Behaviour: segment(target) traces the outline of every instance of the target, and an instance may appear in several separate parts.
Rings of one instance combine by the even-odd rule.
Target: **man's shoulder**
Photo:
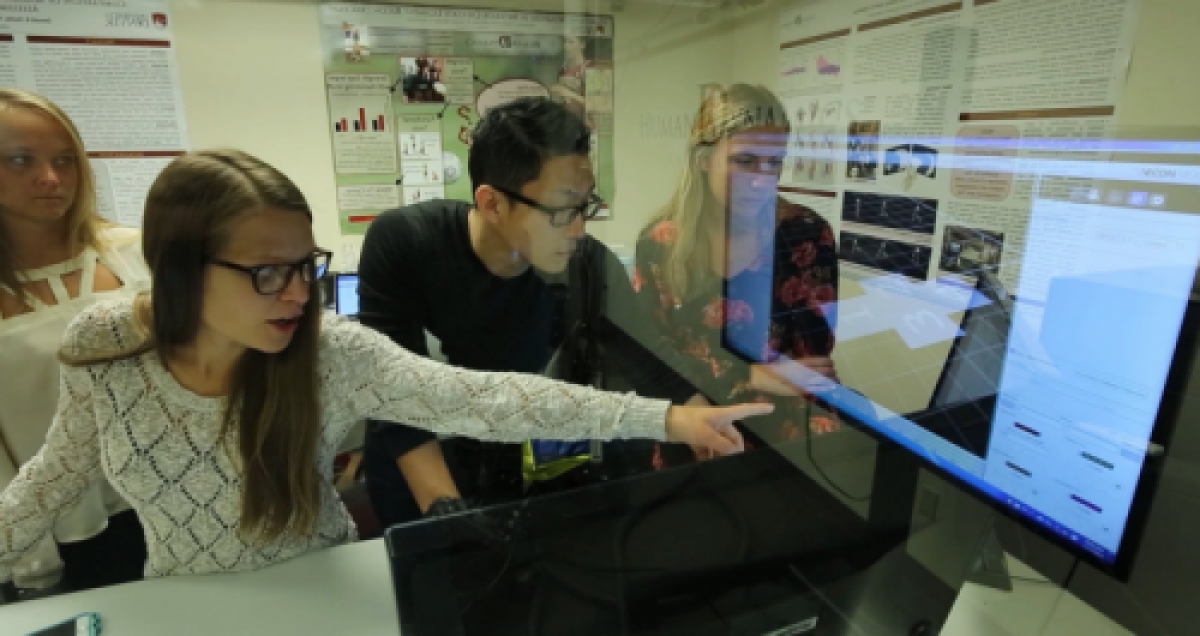
[[[444,227],[456,227],[470,210],[470,203],[456,200],[438,199],[404,206],[383,212],[372,222],[372,228],[397,229],[404,229],[422,231],[435,231]]]
[[[364,242],[362,258],[368,261],[381,259],[385,262],[393,263],[397,257],[410,258],[421,258],[423,254],[443,252],[461,238],[462,233],[466,231],[466,219],[470,206],[464,202],[449,200],[434,200],[406,206],[386,211],[376,218],[368,229]]]

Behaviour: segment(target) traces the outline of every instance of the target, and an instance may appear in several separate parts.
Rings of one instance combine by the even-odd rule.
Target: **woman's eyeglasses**
[[[569,206],[561,206],[555,207],[543,205],[520,194],[497,186],[492,186],[493,189],[518,202],[538,210],[548,215],[551,225],[555,227],[564,227],[572,223],[577,216],[582,216],[586,221],[594,218],[604,206],[604,201],[597,194],[591,194],[587,200],[580,204]]]
[[[252,266],[243,266],[221,260],[211,260],[212,264],[248,274],[256,292],[262,295],[270,295],[279,294],[289,286],[296,272],[300,272],[303,282],[311,283],[322,278],[327,274],[332,256],[332,252],[319,250],[302,260],[291,264],[275,264]]]

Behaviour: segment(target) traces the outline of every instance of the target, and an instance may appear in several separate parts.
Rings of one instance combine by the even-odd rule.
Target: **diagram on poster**
[[[441,197],[471,201],[473,194],[465,172],[472,131],[487,110],[527,95],[553,98],[581,116],[590,131],[591,157],[598,195],[610,202],[616,189],[613,162],[613,18],[606,16],[448,7],[364,4],[321,4],[320,13],[324,68],[330,81],[329,122],[338,186],[391,183],[400,185],[400,203]],[[341,216],[342,233],[363,233],[373,216],[355,211]]]
[[[927,280],[932,263],[933,239],[938,221],[939,201],[901,196],[890,196],[864,192],[846,191],[843,200],[839,255],[841,259],[882,274],[899,274],[918,280]]]
[[[784,100],[793,129],[787,161],[780,179],[784,183],[804,186],[811,185],[831,185],[837,182],[839,175],[839,163],[845,138],[842,129],[842,101],[840,96],[810,95]]]
[[[342,174],[391,174],[397,171],[396,148],[389,130],[388,118],[391,113],[391,81],[388,75],[360,73],[327,73],[326,80],[331,133],[333,142],[335,172]]]
[[[398,140],[401,156],[401,173],[399,181],[404,187],[404,205],[445,197],[445,186],[449,176],[457,179],[457,175],[446,172],[439,118],[433,115],[415,114],[401,114],[398,119],[401,130]]]

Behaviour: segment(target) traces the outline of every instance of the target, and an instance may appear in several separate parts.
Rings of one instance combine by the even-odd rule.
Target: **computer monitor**
[[[359,297],[358,292],[359,276],[354,273],[344,273],[335,275],[335,310],[337,314],[350,317],[357,317],[359,310]]]
[[[864,430],[903,446],[935,470],[1114,576],[1127,577],[1156,474],[1156,455],[1163,451],[1177,407],[1175,396],[1163,393],[1169,374],[1186,366],[1191,347],[1177,348],[1200,257],[1200,149],[1193,143],[1148,141],[1126,134],[1119,141],[1055,141],[1042,158],[1011,162],[1009,170],[1029,188],[1028,205],[1019,214],[1020,233],[963,229],[971,224],[944,211],[936,224],[943,252],[897,262],[903,251],[884,246],[870,253],[891,255],[875,262],[842,260],[843,282],[850,277],[865,293],[828,308],[840,346],[858,337],[903,342],[901,354],[916,365],[938,347],[946,353],[939,372],[927,374],[926,401],[910,400],[900,409],[895,387],[915,385],[898,371],[867,384],[859,368],[847,369],[841,383],[817,378],[800,364],[784,359],[777,368]],[[755,314],[775,313],[768,275],[726,286],[727,300],[747,303]],[[763,362],[767,334],[726,331],[725,347],[750,362]],[[876,233],[939,246],[939,240],[920,240],[928,222],[912,230],[885,227]],[[880,197],[859,197],[860,208]],[[843,240],[851,223],[842,218]]]

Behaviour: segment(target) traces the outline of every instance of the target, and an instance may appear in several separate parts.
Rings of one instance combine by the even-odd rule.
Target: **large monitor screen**
[[[1128,554],[1132,508],[1147,464],[1160,449],[1153,441],[1163,406],[1164,386],[1176,357],[1192,354],[1176,348],[1200,258],[1200,168],[1180,143],[1113,141],[1099,154],[1093,141],[1081,160],[1064,151],[1061,142],[1047,158],[1008,163],[1012,176],[1029,188],[1026,206],[1009,210],[1008,231],[996,230],[996,220],[954,215],[971,210],[965,206],[930,214],[928,202],[878,194],[839,193],[841,214],[829,220],[839,231],[840,298],[824,312],[835,324],[837,383],[785,358],[775,368],[865,429],[906,447],[929,464],[1100,564],[1114,566]],[[727,285],[726,294],[762,312],[779,312],[767,283]],[[751,362],[762,362],[765,337],[727,332],[725,345]],[[919,220],[918,227],[905,227],[904,218]]]

